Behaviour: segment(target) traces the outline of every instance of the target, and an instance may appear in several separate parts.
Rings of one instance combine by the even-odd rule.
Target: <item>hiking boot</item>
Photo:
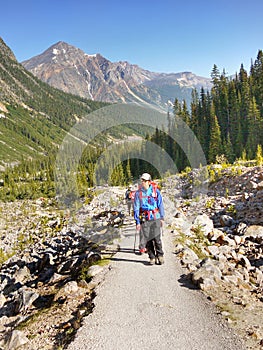
[[[159,256],[158,258],[159,262],[160,265],[164,264],[164,260],[163,256]]]
[[[142,254],[147,252],[146,248],[143,248],[139,249],[140,256],[141,254],[142,256]]]
[[[155,259],[153,258],[154,259],[150,259],[149,262],[150,265],[154,265],[155,263]]]

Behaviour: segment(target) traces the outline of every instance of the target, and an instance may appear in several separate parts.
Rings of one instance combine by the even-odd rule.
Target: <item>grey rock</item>
[[[29,340],[28,339],[24,333],[24,332],[18,330],[14,330],[12,333],[10,338],[6,346],[6,349],[9,350],[14,350],[28,343]]]
[[[231,227],[234,223],[234,221],[232,217],[228,215],[223,215],[221,216],[220,217],[220,223],[223,227],[228,226],[226,227]]]
[[[210,259],[208,259],[198,270],[193,273],[192,274],[192,281],[196,284],[200,286],[203,285],[203,289],[216,284],[217,282],[221,280],[222,275],[221,271],[218,266],[218,264],[214,261]]]
[[[207,249],[210,254],[215,257],[217,257],[219,254],[219,247],[215,245],[210,245],[212,246],[208,246]]]
[[[103,267],[98,265],[92,265],[94,266],[90,266],[87,272],[88,276],[93,277],[97,275],[98,274],[103,272]]]
[[[261,244],[262,242],[263,244],[263,226],[255,225],[250,225],[246,230],[244,236],[247,239],[249,239]]]
[[[188,248],[184,248],[182,251],[182,255],[181,262],[183,265],[194,264],[194,262],[200,262],[200,260],[197,255],[192,249]]]
[[[33,290],[25,288],[21,288],[19,291],[17,300],[15,301],[15,305],[14,314],[19,314],[17,313],[25,312],[33,303],[39,296],[39,294]]]

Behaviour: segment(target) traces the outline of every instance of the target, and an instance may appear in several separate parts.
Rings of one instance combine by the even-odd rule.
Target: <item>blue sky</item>
[[[121,61],[127,61],[154,72],[175,72],[190,71],[200,76],[209,77],[214,63],[219,69],[221,73],[224,68],[227,74],[233,74],[239,71],[241,62],[249,72],[251,60],[255,60],[259,49],[263,49],[263,0],[132,0],[45,0],[14,0],[8,1],[0,0],[0,36],[14,53],[19,62],[23,61],[43,52],[49,47],[59,41],[64,41],[81,49],[88,54],[99,53],[112,62]]]

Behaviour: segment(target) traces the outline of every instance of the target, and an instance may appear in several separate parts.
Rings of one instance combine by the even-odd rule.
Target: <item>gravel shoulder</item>
[[[174,254],[172,233],[165,231],[163,239],[165,255],[165,264],[161,266],[149,266],[147,255],[138,255],[134,253],[134,227],[130,226],[122,232],[123,237],[120,243],[120,251],[112,258],[109,270],[101,284],[97,287],[94,302],[95,306],[92,313],[84,318],[82,327],[78,331],[75,338],[68,347],[69,350],[96,349],[104,350],[143,349],[178,349],[182,350],[197,349],[226,350],[245,349],[245,345],[229,326],[212,303],[208,301],[202,292],[194,288],[184,277],[184,271]]]

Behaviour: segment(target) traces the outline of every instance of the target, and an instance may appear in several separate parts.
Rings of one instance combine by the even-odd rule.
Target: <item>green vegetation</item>
[[[186,246],[195,252],[197,256],[201,259],[207,258],[207,254],[203,252],[203,247],[209,245],[209,242],[207,238],[204,233],[203,229],[201,225],[197,225],[194,227],[192,227],[191,232],[191,236],[187,235],[184,233],[177,230],[178,231],[178,235],[176,237],[174,241],[175,244],[181,244],[184,246]]]
[[[224,71],[220,74],[216,65],[214,65],[211,75],[213,86],[211,92],[206,92],[202,89],[199,97],[197,91],[193,91],[191,107],[191,111],[189,113],[185,103],[181,104],[178,99],[175,99],[173,110],[173,116],[168,115],[168,132],[166,133],[158,129],[151,139],[159,145],[162,145],[174,160],[179,170],[182,170],[189,166],[188,160],[180,147],[171,136],[176,136],[177,130],[177,126],[176,117],[180,118],[194,133],[200,142],[208,163],[232,163],[240,159],[247,160],[256,159],[258,165],[262,164],[263,122],[263,52],[260,50],[255,61],[251,66],[250,73],[250,77],[241,64],[240,72],[233,78],[227,78]],[[184,145],[184,149],[191,149],[191,141],[188,145]]]
[[[228,213],[232,215],[233,216],[235,216],[237,212],[236,207],[235,209],[235,205],[231,204],[227,206],[226,211]]]

